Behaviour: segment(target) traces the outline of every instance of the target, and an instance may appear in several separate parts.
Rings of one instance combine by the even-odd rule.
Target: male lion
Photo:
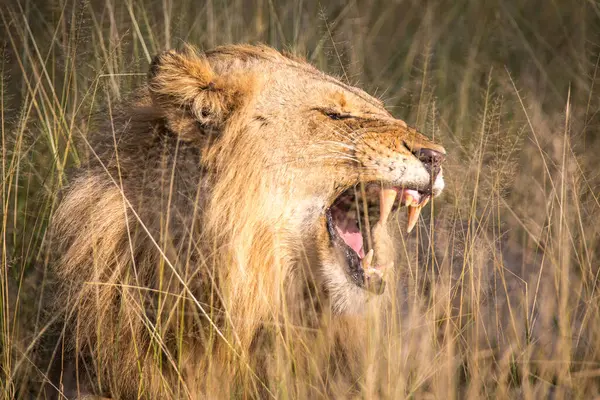
[[[362,315],[385,306],[386,278],[392,274],[394,253],[387,222],[390,214],[400,207],[407,206],[409,232],[417,221],[421,208],[444,188],[441,165],[446,151],[387,112],[380,101],[319,71],[304,61],[264,46],[232,45],[201,53],[191,48],[161,53],[153,60],[146,84],[127,105],[106,111],[107,122],[87,138],[90,164],[72,181],[62,200],[53,220],[53,244],[57,251],[56,273],[62,289],[56,294],[56,309],[65,313],[66,360],[60,363],[62,380],[71,371],[76,384],[68,396],[90,393],[118,398],[193,398],[212,395],[276,396],[285,368],[298,377],[302,369],[332,374],[320,382],[326,393],[340,375],[354,376],[352,347],[360,345]],[[295,388],[294,396],[305,396],[316,385],[306,383]],[[273,349],[279,344],[288,358],[284,363]],[[332,339],[319,348],[318,337]],[[326,352],[320,363],[308,360]]]

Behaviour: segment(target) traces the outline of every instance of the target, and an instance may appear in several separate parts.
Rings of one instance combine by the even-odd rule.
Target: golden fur
[[[320,386],[332,388],[345,374],[349,381],[357,377],[352,370],[364,325],[360,322],[369,309],[383,309],[387,297],[372,295],[346,281],[329,244],[323,212],[343,189],[361,181],[387,181],[419,186],[431,179],[412,151],[422,147],[444,150],[387,113],[380,101],[321,72],[304,61],[263,46],[225,46],[202,54],[190,48],[159,54],[151,65],[148,81],[131,102],[107,113],[111,118],[89,135],[90,165],[72,180],[53,219],[53,243],[58,258],[55,269],[61,284],[54,307],[65,315],[65,334],[76,381],[74,396],[87,392],[119,398],[202,398],[207,395],[231,396],[244,391],[250,396],[275,395],[285,371],[315,370],[315,375],[332,373]],[[387,232],[382,232],[376,256],[383,262],[394,257]],[[309,396],[310,384],[297,389],[295,396]],[[323,354],[321,363],[305,361],[315,354]],[[287,362],[274,356],[287,353]]]

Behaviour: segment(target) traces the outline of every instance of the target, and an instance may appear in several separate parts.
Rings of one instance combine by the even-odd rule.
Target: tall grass
[[[188,41],[206,49],[223,43],[262,42],[306,56],[315,65],[382,98],[393,113],[443,143],[449,153],[446,170],[447,189],[415,233],[398,244],[403,262],[398,266],[397,321],[385,335],[384,354],[374,355],[358,392],[365,397],[423,397],[442,398],[519,397],[531,399],[554,395],[567,398],[600,396],[600,312],[597,287],[600,270],[600,147],[599,124],[600,8],[595,2],[551,1],[383,1],[247,0],[213,1],[134,0],[50,1],[14,0],[0,9],[2,56],[0,60],[0,126],[2,142],[2,193],[0,303],[0,389],[5,398],[35,397],[46,372],[36,361],[35,349],[47,329],[43,300],[49,273],[46,228],[57,203],[58,193],[69,181],[69,170],[82,164],[89,155],[74,143],[87,135],[91,115],[109,102],[115,102],[144,80],[151,55]],[[278,397],[293,396],[294,378],[283,379]],[[369,374],[378,368],[388,371],[388,379],[371,379]]]

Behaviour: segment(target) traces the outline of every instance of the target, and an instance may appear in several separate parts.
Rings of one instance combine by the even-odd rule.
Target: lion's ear
[[[220,130],[228,119],[236,109],[241,107],[248,95],[252,85],[250,76],[236,75],[221,76],[216,73],[205,56],[190,46],[181,51],[170,50],[157,55],[151,63],[148,79],[150,92],[154,105],[160,109],[166,120],[168,128],[179,135],[184,139],[191,140],[207,131],[214,132]]]

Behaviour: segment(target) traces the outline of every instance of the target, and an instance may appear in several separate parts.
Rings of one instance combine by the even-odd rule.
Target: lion
[[[54,384],[66,397],[103,396],[114,398],[199,398],[218,396],[276,397],[281,367],[297,375],[304,367],[330,376],[320,381],[321,395],[343,379],[354,379],[363,372],[352,367],[364,336],[363,318],[389,304],[394,264],[394,236],[388,224],[399,208],[406,208],[408,232],[417,224],[421,209],[443,190],[444,149],[389,113],[379,99],[322,72],[300,58],[260,45],[230,45],[203,52],[190,46],[161,53],[151,63],[146,84],[126,102],[103,113],[106,120],[83,139],[90,161],[74,176],[61,199],[52,221],[52,246],[57,258],[54,269],[60,287],[54,293],[54,312],[63,315],[64,350],[59,352],[60,379]],[[273,354],[278,342],[290,356],[286,364]],[[291,396],[308,396],[311,385],[306,384]],[[324,353],[321,364],[305,361]]]

